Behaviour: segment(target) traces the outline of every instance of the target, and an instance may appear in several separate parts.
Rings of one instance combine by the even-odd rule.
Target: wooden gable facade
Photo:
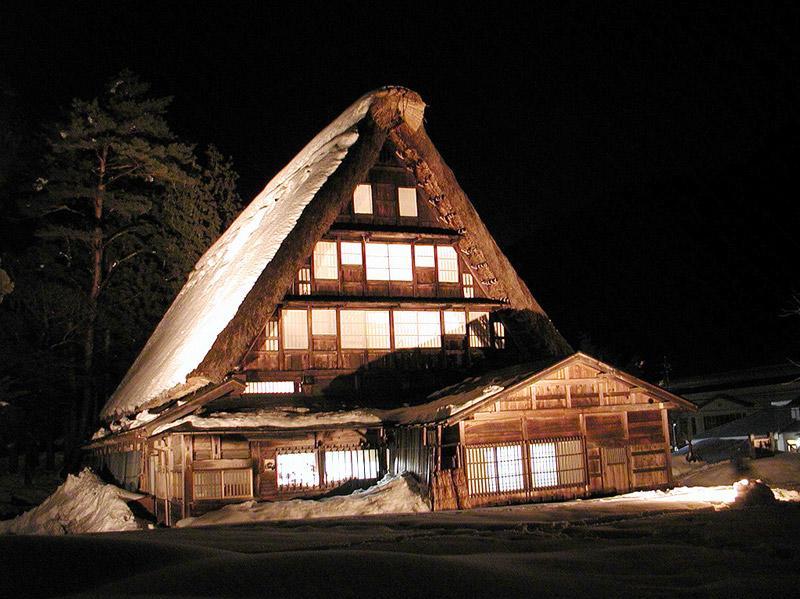
[[[666,487],[672,483],[667,413],[669,409],[692,409],[691,403],[619,371],[584,354],[578,353],[548,368],[541,370],[473,405],[439,421],[401,423],[395,433],[395,470],[411,469],[432,485],[432,502],[437,509],[458,509],[486,505],[574,498]]]

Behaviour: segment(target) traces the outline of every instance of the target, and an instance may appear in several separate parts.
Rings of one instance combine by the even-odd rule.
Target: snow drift
[[[67,480],[49,497],[37,507],[13,519],[6,521],[0,521],[0,534],[58,535],[133,530],[144,528],[141,522],[136,519],[125,501],[137,499],[143,497],[103,482],[87,467],[78,476],[68,475]]]
[[[337,517],[395,513],[409,513],[430,512],[429,506],[422,496],[417,482],[413,475],[407,473],[397,476],[385,477],[374,486],[364,490],[358,490],[349,495],[329,497],[317,500],[298,499],[278,502],[260,502],[252,501],[226,506],[219,510],[207,513],[199,517],[180,520],[177,527],[197,527],[202,526],[244,524],[263,521]]]

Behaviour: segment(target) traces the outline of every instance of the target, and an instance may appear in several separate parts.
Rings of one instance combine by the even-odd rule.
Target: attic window
[[[298,291],[299,295],[311,295],[311,269],[307,267],[303,267],[298,272]]]
[[[321,241],[316,244],[313,255],[314,267],[314,278],[319,279],[337,280],[338,276],[337,251],[336,242],[332,241]]]
[[[283,311],[283,318],[284,348],[288,350],[297,349],[308,349],[308,332],[307,311],[303,309],[289,309]]]
[[[266,328],[266,340],[265,347],[266,351],[278,351],[279,347],[279,324],[276,318],[268,321]]]
[[[359,242],[342,242],[340,246],[341,256],[341,265],[347,265],[362,266],[362,244]]]
[[[418,268],[435,268],[435,262],[434,245],[414,245],[415,259],[415,266]]]
[[[366,243],[366,264],[368,280],[389,281],[412,281],[411,254],[411,246],[407,244]]]
[[[355,214],[373,214],[372,189],[370,184],[361,184],[356,187],[353,197],[353,206]]]
[[[459,279],[458,261],[456,252],[454,248],[450,246],[438,246],[437,250],[438,260],[438,278],[440,282],[447,282],[458,283]]]
[[[463,296],[466,298],[474,298],[474,279],[472,273],[463,273],[462,278]]]
[[[417,204],[417,195],[416,188],[408,187],[398,187],[399,216],[404,217],[418,217]]]

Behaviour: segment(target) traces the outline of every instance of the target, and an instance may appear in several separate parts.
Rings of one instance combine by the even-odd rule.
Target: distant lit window
[[[444,334],[449,335],[466,335],[466,314],[462,311],[443,311],[444,319]]]
[[[390,335],[389,312],[377,310],[340,310],[341,344],[342,349],[390,349]]]
[[[417,193],[416,188],[406,187],[398,187],[399,215],[403,217],[418,217],[417,204]]]
[[[243,394],[291,394],[295,392],[295,385],[294,381],[252,381],[250,382],[246,382]]]
[[[298,453],[278,453],[276,457],[276,468],[277,472],[278,486],[284,488],[292,488],[315,487],[319,486],[319,475],[315,451]]]
[[[395,310],[394,318],[395,347],[399,349],[410,348],[436,348],[441,347],[441,325],[439,311],[419,311]]]
[[[373,214],[372,189],[370,184],[361,184],[356,187],[353,198],[354,212],[357,214]]]
[[[337,253],[337,246],[336,242],[330,241],[321,241],[316,244],[313,255],[314,269],[314,275],[316,279],[334,279],[338,279]]]
[[[268,351],[278,351],[279,347],[279,323],[277,319],[270,319],[267,324],[265,334],[266,332],[266,340],[265,349]]]
[[[475,348],[489,347],[489,312],[468,312],[469,339],[469,346]]]
[[[418,268],[431,268],[435,267],[435,262],[434,245],[420,245],[418,244],[414,246],[415,258],[415,266]]]
[[[312,316],[312,335],[321,335],[336,336],[336,309],[317,309],[315,308],[311,310]]]
[[[359,242],[343,242],[340,244],[341,260],[342,265],[362,265],[362,244]]]
[[[283,311],[284,348],[288,350],[295,349],[308,349],[308,334],[307,311],[303,309],[288,309]]]
[[[465,298],[474,298],[474,281],[472,273],[462,273],[462,280],[463,294]]]
[[[409,281],[413,280],[411,264],[411,244],[397,244],[367,243],[365,247],[366,253],[366,275],[368,280],[391,281]]]
[[[437,246],[438,266],[438,278],[440,282],[448,282],[459,283],[459,274],[457,254],[454,248],[450,246]]]

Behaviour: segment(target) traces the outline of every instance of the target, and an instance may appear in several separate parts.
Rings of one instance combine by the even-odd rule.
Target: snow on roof
[[[762,435],[780,432],[793,422],[789,409],[773,408],[768,408],[697,434],[696,439],[718,438],[722,439],[729,438],[746,438],[751,434]]]
[[[205,379],[186,379],[206,355],[218,335],[232,318],[261,273],[270,262],[306,207],[329,177],[335,172],[358,137],[356,126],[367,114],[376,92],[372,92],[359,99],[319,134],[282,170],[277,174],[201,258],[182,289],[101,413],[103,419],[134,412],[154,398],[171,398],[183,385],[197,388],[207,383]]]
[[[318,412],[305,408],[283,406],[236,412],[214,412],[203,416],[191,415],[162,425],[153,430],[154,435],[179,427],[205,430],[270,428],[281,429],[316,428],[334,426],[346,427],[351,426],[378,425],[382,423],[383,412],[379,410],[362,409],[331,412]]]

